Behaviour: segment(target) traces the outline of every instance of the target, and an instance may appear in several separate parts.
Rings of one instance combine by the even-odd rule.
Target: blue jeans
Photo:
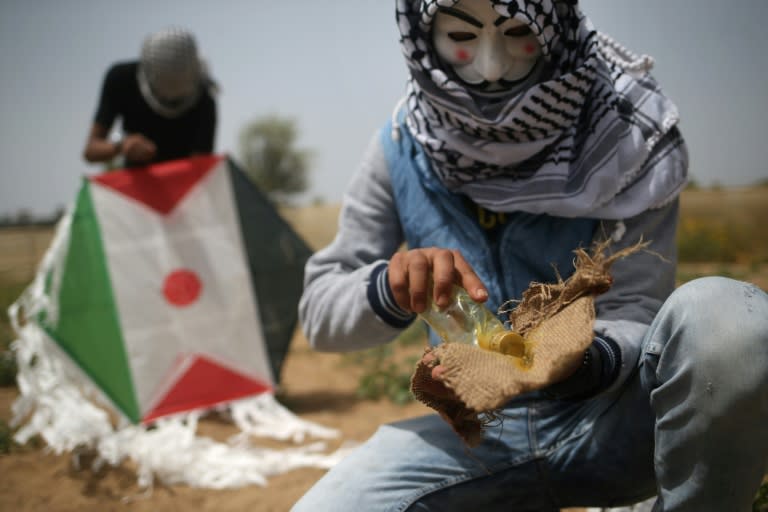
[[[436,414],[379,427],[375,435],[327,473],[293,508],[294,512],[460,511],[557,512],[560,508],[580,506],[606,507],[630,504],[658,494],[655,512],[748,512],[768,463],[768,295],[754,286],[717,276],[693,281],[678,288],[665,303],[644,337],[642,354],[635,371],[623,385],[582,401],[553,401],[534,393],[512,401],[504,411],[503,421],[488,429],[483,443],[469,450]]]

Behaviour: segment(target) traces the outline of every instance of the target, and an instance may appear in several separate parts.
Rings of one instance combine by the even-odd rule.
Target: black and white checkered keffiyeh
[[[479,95],[470,91],[440,59],[432,44],[431,27],[438,8],[454,6],[459,0],[396,0],[401,43],[411,74],[407,90],[407,126],[419,143],[423,146],[439,178],[450,190],[465,194],[484,207],[494,211],[523,211],[570,217],[585,216],[609,219],[622,219],[665,204],[674,199],[685,184],[687,172],[687,150],[676,125],[679,119],[676,107],[661,91],[648,71],[653,59],[634,55],[607,36],[596,32],[574,0],[489,0],[498,14],[528,23],[543,49],[543,70],[534,83],[500,98]]]
[[[194,37],[188,30],[178,27],[169,27],[146,37],[142,45],[137,77],[141,93],[148,104],[156,113],[168,118],[178,117],[189,109],[198,101],[207,79],[204,65],[198,56],[197,45]]]

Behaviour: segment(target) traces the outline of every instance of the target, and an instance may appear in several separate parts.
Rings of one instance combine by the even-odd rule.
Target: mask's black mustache
[[[472,88],[480,90],[487,90],[492,89],[497,90],[510,88],[520,84],[527,80],[535,68],[535,65],[528,74],[516,80],[508,80],[502,79],[492,82],[486,80],[475,84],[469,84]]]

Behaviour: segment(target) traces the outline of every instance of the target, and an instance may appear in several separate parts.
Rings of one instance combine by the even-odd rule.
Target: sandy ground
[[[235,490],[220,491],[195,489],[183,486],[155,486],[150,494],[137,487],[135,474],[129,465],[106,469],[96,473],[88,469],[76,470],[69,455],[55,456],[40,446],[28,445],[0,458],[0,511],[124,511],[234,511],[285,512],[325,471],[317,469],[301,469],[271,478],[266,487],[252,486]],[[301,335],[297,335],[284,365],[281,402],[301,417],[338,430],[342,433],[340,440],[329,442],[329,451],[337,447],[344,441],[363,441],[372,434],[381,423],[428,413],[428,409],[417,402],[401,407],[386,400],[378,401],[362,400],[355,396],[358,375],[342,355],[312,352]],[[238,430],[216,416],[201,421],[200,434],[223,441]],[[11,403],[17,395],[16,388],[0,388],[0,419],[9,420]],[[255,443],[275,447],[281,443],[253,439]]]

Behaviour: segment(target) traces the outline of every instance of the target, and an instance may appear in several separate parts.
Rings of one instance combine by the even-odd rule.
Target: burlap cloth
[[[593,342],[594,297],[608,290],[613,282],[608,269],[617,260],[645,247],[647,243],[642,242],[611,255],[607,254],[609,245],[607,241],[596,245],[591,254],[580,248],[575,251],[574,273],[564,282],[558,275],[558,282],[549,284],[531,283],[520,301],[510,314],[511,323],[515,331],[522,335],[526,346],[526,357],[522,359],[482,349],[472,345],[448,342],[426,350],[425,356],[430,362],[420,361],[411,380],[411,390],[417,399],[440,413],[466,443],[473,446],[480,442],[484,426],[507,401],[523,393],[544,388],[569,376],[581,363],[586,349]],[[439,364],[442,368],[441,381],[434,381],[431,370]]]

